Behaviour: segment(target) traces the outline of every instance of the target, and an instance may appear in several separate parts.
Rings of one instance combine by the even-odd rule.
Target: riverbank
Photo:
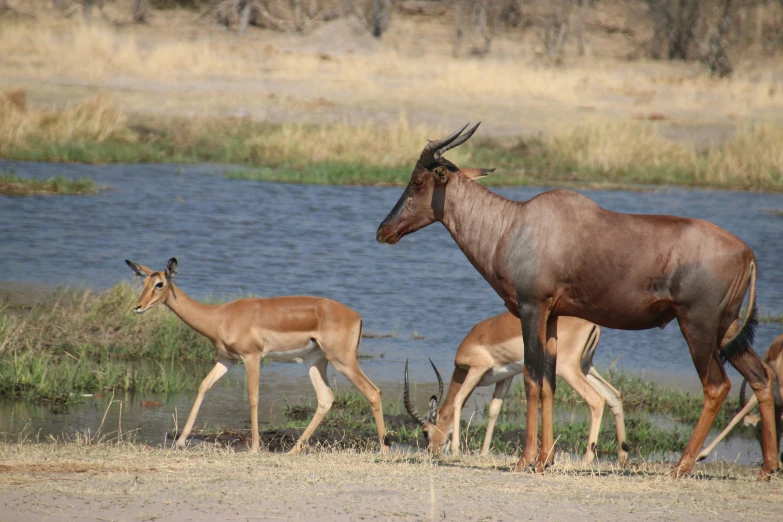
[[[60,519],[78,516],[81,520],[117,520],[130,518],[177,520],[213,520],[217,518],[265,520],[517,520],[526,513],[535,513],[534,518],[573,521],[588,519],[635,520],[686,519],[691,520],[757,520],[760,515],[775,513],[783,501],[779,478],[769,483],[756,482],[757,468],[731,465],[698,465],[693,477],[672,481],[668,476],[669,465],[641,463],[624,469],[607,464],[585,466],[559,454],[555,466],[542,475],[509,472],[516,460],[510,456],[442,458],[436,460],[423,455],[394,454],[383,456],[373,452],[315,450],[299,456],[262,452],[256,455],[208,446],[177,452],[134,444],[70,442],[46,444],[0,443],[0,502],[4,507],[4,519],[10,522],[48,517]]]
[[[144,397],[152,394],[164,401],[171,394],[196,390],[214,359],[214,348],[166,309],[154,309],[140,316],[132,312],[137,290],[125,281],[104,292],[62,292],[28,305],[7,304],[0,309],[0,369],[0,398],[48,405],[49,410],[61,412],[81,408],[84,402],[92,404],[90,411],[100,408],[91,397],[117,393],[117,401],[145,402]],[[674,387],[658,384],[632,374],[606,371],[603,375],[622,391],[630,454],[640,458],[682,451],[702,410],[703,398],[700,393],[686,393]],[[315,443],[338,448],[360,450],[376,448],[375,429],[366,400],[350,386],[337,393],[334,407],[312,439]],[[281,415],[264,428],[262,438],[271,450],[290,449],[316,410],[311,393],[307,399],[287,401]],[[584,452],[589,425],[581,413],[575,420],[573,410],[584,410],[584,401],[561,380],[554,399],[566,417],[556,424],[559,450],[580,454]],[[518,382],[510,393],[496,428],[493,448],[503,453],[516,453],[526,434],[523,425],[525,397],[523,387]],[[419,426],[405,413],[398,393],[383,397],[391,442],[414,446],[424,443]],[[249,438],[245,415],[230,426],[216,425],[195,433],[198,439],[241,448]],[[479,411],[465,414],[463,436],[465,449],[478,450],[482,446],[486,424],[486,405]],[[609,411],[597,448],[597,454],[610,457],[618,452]],[[720,411],[714,426],[724,426],[739,408],[736,397],[730,397]],[[236,389],[235,403],[245,394]],[[752,437],[752,429],[743,431],[744,436]]]
[[[413,125],[403,115],[393,124],[339,124],[270,123],[246,118],[207,118],[153,117],[125,113],[106,95],[98,95],[60,109],[20,106],[18,92],[0,95],[0,103],[6,116],[0,123],[0,158],[32,161],[98,163],[220,163],[247,167],[227,170],[227,177],[284,182],[341,185],[406,185],[417,156],[426,141],[454,130]],[[688,143],[665,140],[659,135],[669,123],[637,120],[622,122],[594,119],[568,129],[534,137],[490,137],[479,132],[474,139],[448,155],[458,166],[477,166],[498,169],[483,182],[490,185],[628,186],[657,184],[746,190],[783,191],[783,168],[776,144],[783,140],[783,126],[771,123],[737,124],[732,139],[700,148]]]

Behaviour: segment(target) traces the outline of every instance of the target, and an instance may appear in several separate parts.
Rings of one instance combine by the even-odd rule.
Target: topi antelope
[[[508,310],[520,319],[525,345],[524,374],[527,403],[527,435],[524,450],[515,469],[519,471],[532,464],[538,473],[554,462],[553,409],[557,348],[556,333],[559,316],[575,316],[608,328],[635,330],[663,327],[677,318],[702,384],[705,400],[700,418],[673,474],[675,478],[691,471],[699,451],[731,386],[722,364],[725,358],[746,378],[758,398],[762,425],[763,464],[758,478],[765,479],[778,468],[772,370],[750,349],[756,323],[756,259],[751,249],[731,233],[703,220],[661,215],[633,215],[607,211],[583,195],[567,190],[551,190],[524,202],[510,201],[473,182],[491,171],[483,169],[460,169],[442,155],[471,137],[479,125],[462,134],[468,125],[445,138],[427,143],[398,202],[377,229],[377,241],[390,244],[436,221],[441,222],[472,264],[502,298]],[[537,439],[539,401],[542,420],[540,447]],[[748,293],[748,309],[739,321],[741,304]]]
[[[772,343],[766,352],[763,361],[770,366],[775,373],[777,384],[775,399],[776,441],[780,444],[780,438],[783,433],[783,335],[779,335]],[[740,392],[740,403],[743,407],[735,416],[726,427],[698,456],[699,461],[705,459],[715,448],[732,430],[740,421],[754,426],[758,424],[759,418],[750,413],[758,403],[755,394],[746,402],[745,398],[747,381],[743,380]],[[783,453],[779,458],[783,461]]]
[[[341,303],[326,298],[303,296],[241,299],[215,306],[204,305],[190,298],[171,281],[177,272],[177,260],[171,257],[164,271],[157,272],[127,260],[127,264],[136,275],[144,278],[143,289],[133,311],[140,314],[162,303],[194,330],[210,340],[218,351],[218,362],[202,382],[186,424],[175,445],[182,449],[192,429],[205,394],[239,359],[243,362],[246,370],[252,429],[252,452],[259,450],[258,413],[258,397],[261,359],[304,362],[317,395],[318,406],[312,419],[290,453],[298,453],[331,408],[334,399],[327,377],[327,364],[331,363],[370,401],[382,451],[387,450],[380,390],[365,376],[358,364],[358,352],[363,324],[359,314]]]
[[[459,454],[460,411],[476,386],[496,385],[488,410],[488,423],[481,452],[482,456],[488,454],[497,417],[514,377],[523,371],[524,346],[518,320],[509,311],[476,324],[462,342],[455,357],[455,367],[445,401],[441,404],[443,385],[440,373],[430,360],[439,383],[438,394],[430,399],[429,412],[426,421],[417,413],[410,402],[407,360],[404,379],[404,404],[409,414],[420,424],[427,439],[429,451],[436,454],[445,451],[450,433],[452,453]],[[558,323],[558,356],[557,375],[566,381],[589,405],[591,412],[591,422],[584,462],[591,463],[595,457],[595,447],[600,429],[604,406],[608,403],[615,417],[618,445],[618,461],[623,463],[628,457],[621,393],[599,375],[591,363],[600,335],[600,327],[578,318],[562,317]]]

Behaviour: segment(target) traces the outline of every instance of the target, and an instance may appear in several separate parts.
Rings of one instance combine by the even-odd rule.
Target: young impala
[[[483,456],[489,453],[494,426],[504,399],[515,376],[523,371],[524,345],[518,319],[508,312],[477,323],[462,342],[455,357],[455,367],[445,401],[441,404],[443,383],[437,368],[433,365],[439,384],[439,394],[430,399],[428,418],[424,420],[414,409],[410,401],[407,360],[404,379],[404,403],[407,411],[421,426],[429,444],[429,450],[435,454],[444,451],[450,432],[452,453],[459,454],[460,411],[476,386],[496,385],[494,394],[489,406],[487,427],[481,452]],[[624,462],[628,456],[621,393],[599,375],[592,365],[593,354],[600,337],[600,327],[581,319],[562,316],[558,321],[558,356],[557,375],[565,380],[589,405],[591,412],[591,424],[584,461],[588,463],[593,461],[604,408],[607,401],[615,417],[618,445],[618,462]]]
[[[190,298],[171,281],[177,272],[177,260],[171,257],[164,271],[156,272],[130,261],[125,261],[135,274],[145,278],[141,295],[133,310],[139,314],[162,303],[190,327],[210,340],[218,351],[218,362],[202,382],[185,426],[175,445],[181,448],[192,429],[205,394],[228,370],[238,360],[243,361],[246,370],[252,429],[252,452],[259,449],[258,414],[257,408],[261,359],[304,362],[317,395],[318,406],[313,418],[292,449],[292,453],[298,453],[333,405],[333,394],[327,379],[327,363],[332,363],[367,399],[372,407],[382,451],[386,449],[380,390],[363,374],[357,358],[363,323],[359,314],[341,303],[326,298],[303,296],[241,299],[215,306],[202,304]]]
[[[783,433],[783,335],[779,335],[772,343],[765,354],[764,361],[772,368],[777,380],[777,393],[775,397],[775,413],[777,438],[778,444]],[[757,425],[759,421],[758,417],[749,420],[751,410],[759,403],[755,394],[745,403],[747,381],[743,380],[740,392],[740,403],[745,405],[710,445],[705,448],[698,456],[698,460],[703,460],[711,453],[721,440],[725,438],[739,422],[744,420],[750,424]],[[779,458],[783,461],[783,452]]]
[[[468,125],[447,137],[429,142],[421,152],[408,184],[394,207],[377,228],[376,239],[388,245],[436,221],[440,221],[472,264],[500,296],[509,311],[519,318],[524,337],[524,377],[527,400],[526,443],[516,471],[532,466],[540,473],[554,462],[553,401],[556,384],[557,344],[556,332],[559,316],[576,316],[607,328],[630,330],[663,328],[675,319],[687,343],[704,391],[704,406],[692,436],[672,474],[675,478],[691,471],[701,447],[731,386],[722,363],[727,359],[746,379],[758,398],[761,417],[763,462],[758,479],[767,479],[778,469],[777,442],[775,438],[773,372],[751,349],[757,319],[755,311],[757,264],[752,250],[736,236],[704,220],[662,215],[635,215],[607,211],[583,195],[567,190],[549,190],[527,201],[514,201],[501,197],[472,181],[490,172],[482,169],[461,169],[442,156],[471,137],[478,125],[463,134]],[[541,440],[537,439],[539,403],[541,407]],[[746,312],[739,314],[747,294]]]

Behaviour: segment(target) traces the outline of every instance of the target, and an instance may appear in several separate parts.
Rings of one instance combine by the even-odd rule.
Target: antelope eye
[[[418,177],[414,178],[413,178],[412,182],[415,187],[419,187],[423,185],[424,184],[424,180]]]
[[[158,289],[163,288],[164,285],[163,282],[158,281],[154,286],[154,288]]]

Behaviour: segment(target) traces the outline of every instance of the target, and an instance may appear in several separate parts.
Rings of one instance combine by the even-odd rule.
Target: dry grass
[[[14,147],[22,147],[35,140],[53,143],[82,142],[103,142],[109,140],[132,142],[134,137],[127,127],[127,116],[117,109],[106,95],[99,94],[80,103],[71,104],[62,109],[46,109],[38,107],[26,107],[24,103],[20,103],[19,91],[13,91],[0,94],[0,154]]]
[[[667,140],[661,137],[660,130],[668,124],[642,121],[611,122],[603,120],[556,132],[543,138],[543,142],[549,154],[564,164],[571,165],[577,171],[597,172],[616,181],[623,181],[616,174],[633,173],[639,181],[662,182],[714,186],[755,188],[783,184],[783,150],[779,145],[783,140],[783,126],[768,123],[746,124],[737,127],[734,139],[710,147],[703,151],[690,144]]]
[[[327,125],[284,124],[269,128],[264,132],[245,141],[253,163],[264,165],[284,164],[303,165],[328,162],[380,166],[412,166],[419,152],[429,139],[435,139],[448,132],[443,129],[430,129],[420,125],[413,126],[402,113],[396,125],[382,126],[369,124],[353,125],[342,123]],[[464,147],[450,152],[450,157],[457,162],[467,161],[471,147]]]
[[[775,513],[783,501],[783,495],[778,478],[769,484],[755,482],[756,469],[730,465],[702,466],[695,476],[675,482],[667,477],[668,465],[640,463],[620,470],[606,465],[585,466],[559,454],[557,464],[543,476],[508,473],[514,459],[508,456],[433,459],[422,455],[318,451],[297,456],[261,452],[258,456],[208,446],[175,452],[131,444],[95,443],[86,440],[50,444],[0,443],[0,495],[7,515],[30,514],[115,520],[133,513],[148,519],[182,520],[223,517],[312,520],[405,519],[453,520],[470,519],[515,520],[527,513],[536,513],[535,517],[563,520],[606,519],[758,519],[761,513]]]
[[[482,60],[450,57],[447,26],[419,32],[426,29],[403,17],[379,45],[369,36],[335,33],[360,48],[372,45],[373,54],[333,52],[317,37],[301,37],[298,42],[288,37],[255,31],[242,38],[197,21],[195,13],[175,12],[168,21],[162,15],[149,27],[117,28],[104,23],[84,24],[78,21],[47,17],[34,23],[4,21],[0,33],[0,70],[14,76],[57,77],[105,87],[107,82],[117,85],[130,78],[146,79],[154,91],[165,81],[209,82],[263,81],[263,85],[296,85],[304,98],[323,97],[384,105],[404,103],[416,106],[448,105],[468,113],[483,107],[538,106],[560,106],[559,110],[588,107],[612,113],[650,111],[704,113],[704,118],[760,116],[763,109],[783,110],[783,89],[775,68],[742,68],[730,79],[716,81],[696,66],[586,58],[567,67],[550,67],[528,53],[521,42],[503,41],[500,35],[495,45],[509,50]],[[226,86],[206,84],[200,86],[213,93]],[[264,86],[255,86],[259,95],[254,103],[263,103]],[[411,33],[416,34],[416,46],[411,45]]]

